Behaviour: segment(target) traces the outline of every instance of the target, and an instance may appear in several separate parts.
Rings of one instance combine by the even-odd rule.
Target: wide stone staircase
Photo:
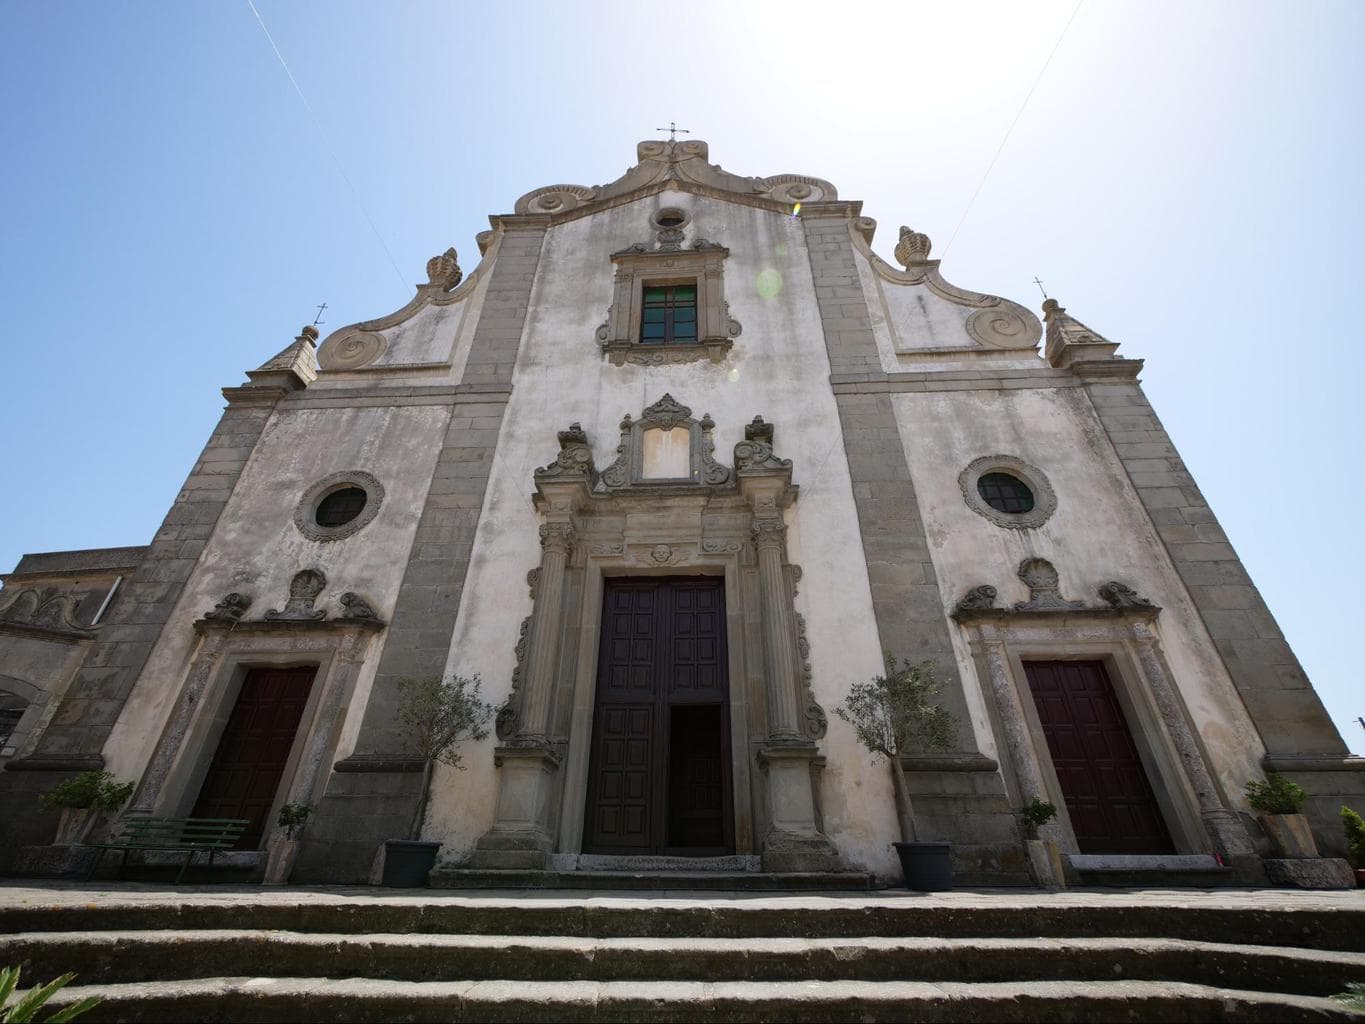
[[[21,964],[28,984],[74,969],[79,977],[53,1004],[61,1006],[90,993],[105,1000],[83,1020],[170,1021],[387,1020],[400,1021],[1316,1021],[1365,1019],[1326,997],[1365,977],[1365,899],[1358,894],[1155,892],[738,895],[713,893],[633,895],[388,892],[373,889],[283,890],[220,886],[178,890],[133,886],[94,889],[0,885],[0,964]]]

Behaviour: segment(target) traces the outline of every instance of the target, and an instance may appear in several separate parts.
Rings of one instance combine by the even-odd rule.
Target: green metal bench
[[[181,882],[196,852],[208,852],[208,866],[212,870],[215,853],[233,848],[250,823],[244,819],[160,818],[145,816],[130,816],[119,821],[121,831],[106,842],[81,844],[102,851],[93,860],[86,877],[93,875],[107,850],[123,850],[123,857],[119,872],[120,879],[126,867],[129,853],[137,850],[186,852],[186,858],[176,879],[176,883]]]

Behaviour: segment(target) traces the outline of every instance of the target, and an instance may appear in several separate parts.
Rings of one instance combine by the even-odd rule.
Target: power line
[[[996,151],[943,251],[945,257],[955,240],[1000,156],[1012,132],[1022,116],[1033,94],[1044,75],[1071,25],[1085,0],[1079,0],[1058,37],[1053,47],[1005,133]]]
[[[351,192],[361,212],[384,251],[402,286],[407,289],[408,283],[400,270],[388,246],[361,198],[359,193],[341,163],[319,118],[303,92],[274,39],[252,0],[245,0],[255,17],[298,96],[312,119],[324,145],[339,173]]]

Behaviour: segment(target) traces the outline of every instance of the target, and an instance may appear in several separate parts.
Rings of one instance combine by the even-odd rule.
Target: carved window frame
[[[597,329],[597,339],[605,357],[618,366],[628,362],[650,365],[691,362],[705,358],[717,363],[723,361],[741,330],[739,323],[730,317],[728,304],[725,299],[723,267],[730,250],[701,240],[694,249],[628,250],[611,255],[616,269],[613,296],[606,323]],[[681,284],[696,284],[698,340],[694,343],[643,344],[640,339],[645,287],[675,286]]]
[[[385,496],[384,487],[376,477],[364,471],[349,470],[332,474],[317,481],[307,489],[295,507],[293,519],[297,529],[308,539],[319,542],[328,542],[343,539],[353,535],[370,523],[377,515]],[[366,492],[366,504],[356,517],[338,526],[328,527],[316,523],[316,512],[322,500],[331,494],[347,488],[359,488]]]
[[[1015,456],[998,454],[980,457],[971,462],[959,475],[959,484],[965,502],[974,512],[998,526],[1009,529],[1032,529],[1040,527],[1050,519],[1057,507],[1057,497],[1046,475],[1036,467]],[[1027,512],[1011,513],[997,510],[980,495],[978,483],[983,476],[997,471],[1020,479],[1034,493],[1034,508]]]

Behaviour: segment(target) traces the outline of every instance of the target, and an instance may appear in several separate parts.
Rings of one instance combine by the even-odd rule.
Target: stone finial
[[[1042,305],[1046,327],[1046,356],[1053,366],[1068,366],[1079,361],[1091,361],[1113,357],[1119,346],[1073,317],[1053,298],[1047,298]]]
[[[1155,605],[1148,599],[1142,596],[1130,587],[1118,581],[1109,581],[1100,587],[1098,591],[1099,596],[1111,607],[1117,610],[1140,609],[1154,609]]]
[[[311,324],[302,327],[301,331],[295,340],[302,341],[307,341],[310,343],[316,344],[319,334],[317,327]]]
[[[766,422],[761,415],[756,415],[753,420],[745,426],[745,440],[764,442],[771,446],[774,442],[774,428],[772,424]]]
[[[905,226],[901,226],[899,240],[894,252],[896,260],[907,268],[913,264],[928,260],[931,247],[931,239],[925,234],[917,232]]]
[[[457,253],[454,247],[450,247],[443,254],[431,258],[427,263],[427,271],[430,285],[438,286],[447,293],[459,284],[463,275],[458,263]]]

